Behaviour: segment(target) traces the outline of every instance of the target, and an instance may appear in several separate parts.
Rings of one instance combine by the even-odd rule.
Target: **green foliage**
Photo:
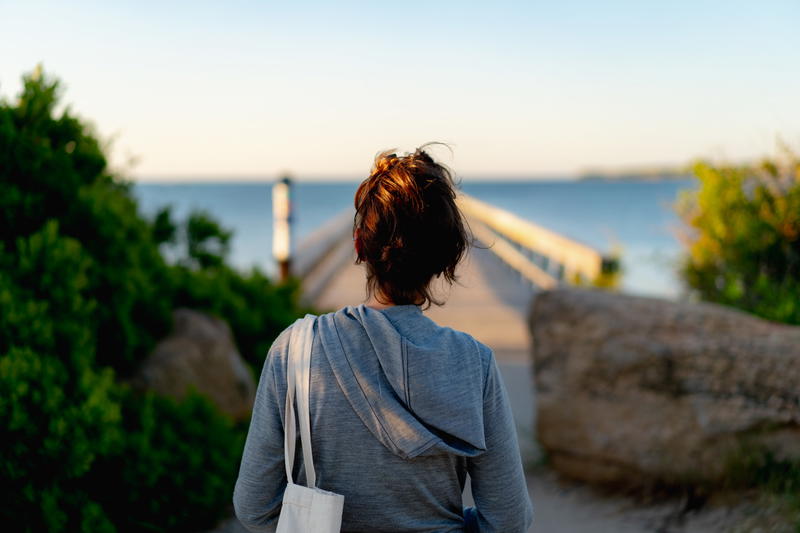
[[[298,315],[295,285],[275,285],[259,271],[242,274],[225,264],[231,233],[218,225],[207,213],[194,213],[180,225],[172,220],[168,207],[149,219],[142,217],[130,187],[109,172],[100,142],[89,127],[66,109],[57,116],[59,83],[37,71],[25,77],[23,90],[15,105],[0,100],[0,457],[0,518],[5,529],[16,531],[186,531],[211,527],[229,503],[244,434],[198,394],[176,402],[149,394],[136,394],[114,379],[129,376],[171,326],[171,310],[182,305],[211,312],[228,321],[246,358],[260,367],[271,340]],[[167,261],[161,251],[170,246],[183,252],[174,262]]]
[[[137,206],[127,189],[100,181],[82,188],[78,197],[78,207],[71,217],[74,225],[72,234],[83,243],[93,260],[93,268],[90,274],[92,294],[102,303],[97,312],[98,332],[98,363],[112,366],[122,375],[129,375],[143,356],[152,349],[156,341],[168,332],[171,322],[171,306],[168,268],[152,236],[152,224],[138,215]]]
[[[0,394],[0,474],[2,480],[0,516],[13,530],[54,531],[80,530],[82,522],[92,523],[101,531],[107,524],[102,511],[83,491],[73,489],[76,482],[89,471],[95,459],[121,442],[119,405],[113,401],[114,382],[111,370],[94,368],[94,330],[90,319],[96,307],[95,302],[87,297],[89,261],[78,241],[59,235],[58,222],[50,220],[36,233],[16,241],[16,255],[3,254],[0,275]]]
[[[576,272],[571,276],[567,276],[567,281],[572,285],[579,287],[591,287],[613,291],[618,290],[619,288],[622,276],[622,270],[620,264],[619,255],[614,255],[612,258],[604,260],[601,269],[600,273],[590,280],[583,274]]]
[[[771,494],[781,499],[784,507],[791,516],[790,520],[800,532],[800,461],[778,457],[764,446],[753,442],[749,438],[744,438],[739,449],[729,457],[728,470],[726,480],[726,488],[739,489],[746,489],[757,488],[767,494]]]
[[[32,349],[15,347],[0,357],[0,426],[2,430],[2,443],[0,447],[0,476],[2,480],[0,512],[4,526],[14,531],[80,531],[83,520],[103,524],[107,530],[105,514],[79,487],[80,479],[88,474],[96,459],[120,444],[123,437],[119,429],[120,413],[119,405],[113,401],[114,382],[112,373],[107,370],[98,373],[85,367],[78,376],[72,375],[56,357],[35,353]]]
[[[197,531],[217,522],[223,516],[230,498],[244,442],[244,433],[234,428],[230,420],[220,414],[205,397],[192,391],[181,403],[149,392],[142,394],[126,388],[122,391],[123,428],[126,438],[122,446],[100,459],[86,480],[87,485],[110,518],[121,530],[162,531]]]
[[[50,220],[35,234],[17,239],[15,254],[0,254],[0,300],[3,311],[0,315],[0,353],[4,353],[15,346],[28,347],[40,353],[57,353],[73,370],[92,363],[94,348],[94,330],[90,321],[96,306],[87,289],[89,260],[78,241],[59,235],[58,222]],[[53,316],[61,317],[59,321],[52,321]]]
[[[800,158],[787,150],[778,160],[766,160],[756,167],[717,167],[700,162],[693,169],[700,183],[697,191],[683,191],[676,208],[689,229],[684,239],[689,252],[682,267],[682,274],[687,284],[705,300],[733,306],[772,320],[800,324]]]
[[[191,213],[186,223],[186,232],[188,256],[202,269],[217,267],[222,265],[229,250],[229,242],[232,232],[222,229],[209,213],[201,211]]]
[[[159,210],[154,217],[153,222],[153,240],[158,244],[174,244],[176,240],[177,227],[171,217],[171,208],[168,206]]]
[[[81,243],[89,262],[87,276],[90,297],[102,303],[92,315],[96,328],[97,359],[100,364],[113,366],[122,375],[132,372],[138,357],[150,350],[157,339],[167,332],[171,322],[169,299],[163,297],[162,289],[167,267],[152,237],[152,224],[138,215],[136,203],[125,184],[119,183],[108,173],[106,160],[99,143],[90,128],[66,110],[57,118],[53,116],[59,94],[59,83],[37,72],[24,78],[24,87],[17,106],[0,105],[0,242],[8,253],[15,254],[17,239],[35,233],[49,221],[57,220],[60,233]]]
[[[175,260],[169,271],[172,306],[200,309],[224,319],[229,323],[243,357],[255,368],[261,368],[272,340],[303,312],[297,306],[300,285],[294,280],[276,285],[262,272],[255,267],[245,274],[232,268],[226,262],[231,232],[225,229],[207,212],[198,211],[191,213],[183,224],[177,224],[171,217],[170,208],[159,210],[154,220],[165,249]]]
[[[299,288],[296,282],[276,285],[256,268],[247,275],[243,275],[227,266],[223,265],[213,269],[196,271],[184,266],[176,266],[173,273],[175,306],[191,307],[204,310],[228,321],[243,357],[255,368],[261,368],[273,339],[301,314],[295,304]]]
[[[732,471],[731,481],[734,485],[745,486],[762,486],[775,493],[796,495],[800,496],[800,463],[784,459],[779,459],[767,450],[760,453],[750,453],[743,457]]]
[[[779,159],[763,161],[759,166],[715,166],[702,162],[695,165],[694,171],[700,183],[697,190],[683,192],[676,207],[688,228],[684,240],[689,252],[682,266],[683,279],[702,299],[739,308],[768,319],[800,325],[800,158],[787,149]],[[760,488],[785,498],[796,514],[800,508],[800,463],[777,458],[761,447],[748,443],[731,461],[727,482],[733,488]]]

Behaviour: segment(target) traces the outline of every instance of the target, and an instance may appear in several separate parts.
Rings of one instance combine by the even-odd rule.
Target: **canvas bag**
[[[287,485],[284,495],[276,533],[340,533],[344,496],[316,488],[316,476],[313,460],[311,444],[309,398],[311,349],[313,340],[313,328],[316,317],[309,314],[296,321],[291,331],[287,361],[287,388],[285,413],[284,444]],[[294,402],[296,396],[297,416],[299,424],[307,487],[293,483],[292,470],[295,454],[296,432]]]

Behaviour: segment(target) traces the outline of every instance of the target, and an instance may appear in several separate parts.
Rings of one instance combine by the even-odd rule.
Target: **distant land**
[[[616,170],[596,170],[592,169],[582,172],[577,179],[581,180],[627,181],[646,181],[679,180],[689,179],[693,176],[689,170],[684,168],[667,167],[665,168],[652,168],[638,169]]]
[[[689,170],[677,167],[662,167],[664,168],[600,169],[588,169],[575,174],[529,175],[498,175],[476,174],[458,175],[458,179],[467,182],[492,182],[501,183],[541,181],[581,181],[585,180],[612,181],[654,181],[691,179],[692,174]],[[216,175],[199,174],[195,175],[135,175],[129,178],[133,182],[140,184],[180,185],[184,184],[201,185],[274,183],[278,179],[278,175]],[[302,175],[295,177],[295,181],[303,183],[358,183],[366,176],[337,176]]]

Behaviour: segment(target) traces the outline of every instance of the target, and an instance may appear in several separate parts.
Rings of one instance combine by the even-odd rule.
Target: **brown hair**
[[[400,156],[388,151],[377,154],[370,176],[361,183],[355,195],[354,234],[357,240],[357,263],[365,263],[367,267],[367,291],[382,303],[427,305],[444,303],[432,295],[429,285],[433,278],[442,276],[450,285],[456,280],[455,269],[470,244],[470,239],[463,217],[456,204],[456,185],[449,170],[433,160],[425,150],[426,144],[412,153]]]

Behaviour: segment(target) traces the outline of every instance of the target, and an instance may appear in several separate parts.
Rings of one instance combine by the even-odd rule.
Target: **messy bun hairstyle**
[[[357,263],[365,263],[367,268],[367,292],[383,304],[443,305],[430,291],[431,278],[443,276],[450,285],[456,280],[455,269],[469,246],[469,237],[463,217],[456,203],[455,184],[449,170],[434,161],[424,149],[430,145],[424,145],[412,153],[400,156],[388,151],[377,155],[370,176],[361,183],[355,195],[354,234],[357,240]]]

